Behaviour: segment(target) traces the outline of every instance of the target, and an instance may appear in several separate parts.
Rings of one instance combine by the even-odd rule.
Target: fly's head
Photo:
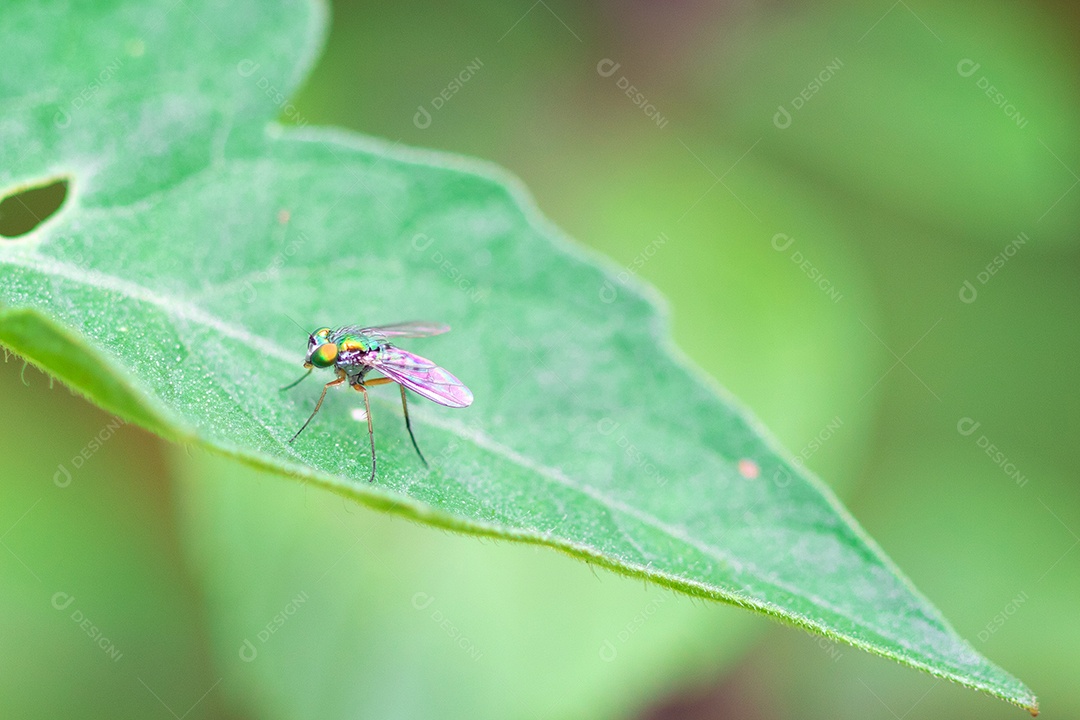
[[[333,366],[338,356],[338,346],[329,340],[330,328],[323,327],[310,334],[304,366],[308,368],[314,367],[324,368]]]

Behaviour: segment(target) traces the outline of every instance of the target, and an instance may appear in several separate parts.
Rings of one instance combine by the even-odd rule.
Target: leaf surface
[[[274,123],[312,59],[326,22],[318,4],[185,3],[81,8],[78,35],[67,36],[56,19],[71,12],[49,2],[10,10],[0,37],[19,62],[1,81],[0,186],[15,188],[67,177],[70,191],[60,211],[26,236],[0,241],[0,340],[115,412],[179,441],[189,441],[421,521],[462,531],[542,544],[688,593],[741,605],[1032,708],[1036,700],[1026,687],[977,653],[908,582],[818,480],[796,466],[749,414],[673,349],[655,298],[563,238],[537,211],[513,179],[478,162],[418,151],[330,129],[286,128]],[[412,416],[432,468],[421,465],[406,436],[395,391],[372,389],[380,469],[376,484],[367,483],[370,460],[360,395],[336,388],[309,429],[291,446],[287,441],[308,416],[320,389],[313,379],[284,395],[278,389],[300,375],[308,330],[324,325],[381,324],[417,319],[450,323],[453,333],[401,344],[446,367],[471,387],[477,401],[465,411],[438,407],[414,397]]]

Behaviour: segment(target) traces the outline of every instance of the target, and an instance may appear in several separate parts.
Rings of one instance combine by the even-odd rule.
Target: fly
[[[413,434],[407,406],[406,388],[423,397],[446,407],[461,408],[470,406],[474,398],[471,391],[453,375],[429,360],[401,349],[389,342],[388,338],[416,338],[440,335],[451,330],[447,324],[423,322],[407,322],[392,325],[371,327],[347,326],[334,329],[326,327],[320,328],[310,335],[304,365],[309,372],[281,390],[289,390],[308,377],[315,368],[335,368],[336,378],[326,383],[311,415],[291,439],[290,444],[300,435],[318,412],[329,388],[346,383],[363,394],[371,449],[372,467],[369,481],[374,481],[376,473],[376,458],[374,436],[367,387],[392,383],[399,384],[405,421],[413,446],[421,460],[428,465]],[[366,378],[371,370],[380,373],[382,377]]]

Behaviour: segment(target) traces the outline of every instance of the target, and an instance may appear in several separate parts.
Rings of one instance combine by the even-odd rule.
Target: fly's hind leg
[[[429,468],[429,465],[419,448],[412,429],[407,406],[406,393],[405,386],[399,385],[400,390],[404,416],[407,429],[409,433],[413,446],[424,465]]]
[[[368,394],[363,380],[356,380],[352,385],[353,388],[363,394],[365,406],[365,414],[367,422],[371,452],[371,458],[372,464],[369,482],[373,482],[376,474],[376,455],[373,430],[373,423],[371,418]]]
[[[401,395],[403,410],[407,429],[412,443],[419,457],[426,467],[430,467],[418,446],[412,428],[407,406],[406,392],[404,386],[399,385]],[[380,377],[369,380],[363,381],[353,386],[358,390],[363,390],[365,396],[365,403],[367,403],[367,393],[362,386],[370,386],[388,384],[394,382],[392,379],[385,377]],[[369,415],[369,433],[370,431],[370,413]],[[374,445],[372,450],[374,458]]]

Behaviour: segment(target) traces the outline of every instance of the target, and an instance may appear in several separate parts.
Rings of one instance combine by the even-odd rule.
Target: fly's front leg
[[[319,399],[312,413],[307,420],[288,442],[291,444],[308,425],[320,409],[329,387],[341,384],[347,379],[344,372],[339,370],[339,377],[325,384]]]
[[[279,389],[282,393],[296,386],[305,379],[312,374],[314,368],[309,368],[307,372],[297,380],[291,383]]]

